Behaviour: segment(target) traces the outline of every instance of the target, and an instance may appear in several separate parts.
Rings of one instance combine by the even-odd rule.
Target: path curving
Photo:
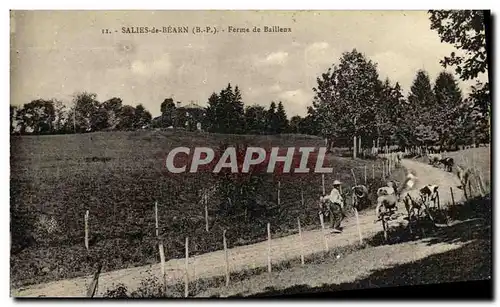
[[[453,187],[455,201],[463,200],[463,193],[455,187],[460,185],[459,179],[453,174],[414,160],[403,159],[402,164],[404,168],[414,170],[418,179],[416,184],[416,188],[429,184],[439,185],[441,205],[445,205],[451,201],[450,187]],[[88,276],[39,284],[11,290],[11,296],[18,297],[84,297],[92,277]],[[128,289],[133,291],[139,287],[142,280],[152,276],[160,277],[160,264],[154,264],[102,273],[99,279],[99,288],[96,296],[101,296],[108,289],[120,283],[125,285]],[[228,249],[230,270],[232,272],[267,266],[268,242],[261,242],[254,244],[236,247]],[[224,250],[220,250],[189,258],[189,272],[190,280],[225,275],[225,269]],[[298,234],[272,240],[271,252],[273,263],[277,263],[285,260],[299,258],[301,253],[301,246]],[[327,242],[329,247],[340,247],[359,243],[359,236],[354,217],[345,220],[343,234],[327,234]],[[305,256],[318,253],[325,250],[324,237],[321,230],[302,231],[303,252]],[[374,223],[375,217],[373,209],[360,213],[359,217],[361,230],[364,238],[370,237],[381,231],[381,223]],[[166,263],[167,282],[175,283],[184,278],[185,259],[172,259]]]

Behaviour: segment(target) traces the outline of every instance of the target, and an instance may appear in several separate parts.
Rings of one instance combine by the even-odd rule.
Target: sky
[[[160,115],[160,104],[165,98],[172,97],[184,105],[192,101],[204,106],[212,92],[218,92],[229,83],[239,86],[245,105],[259,104],[268,107],[271,101],[282,101],[289,116],[306,114],[307,106],[311,105],[316,78],[339,60],[341,54],[354,48],[376,63],[381,79],[389,78],[393,83],[399,82],[406,94],[419,68],[426,70],[433,81],[443,68],[438,61],[455,50],[452,45],[441,43],[436,31],[431,30],[427,11],[15,11],[11,16],[11,105],[21,105],[36,99],[58,99],[69,105],[75,93],[83,91],[96,93],[99,101],[120,97],[124,104],[133,105],[143,104],[154,116]],[[130,34],[122,33],[122,27],[186,27],[191,31],[195,27],[215,26],[219,32],[198,34],[191,33]],[[228,33],[229,25],[235,28],[272,27],[290,28],[292,32],[272,33]],[[466,83],[459,81],[460,86],[466,94],[473,82]],[[109,29],[110,34],[102,34],[102,29]]]

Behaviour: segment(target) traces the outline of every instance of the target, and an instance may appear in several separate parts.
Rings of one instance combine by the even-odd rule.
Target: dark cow
[[[369,193],[367,187],[363,185],[357,185],[352,188],[354,204],[357,210],[360,210],[370,206]]]
[[[445,157],[447,158],[444,158],[439,161],[444,167],[446,171],[451,172],[454,165],[454,159],[450,157]]]

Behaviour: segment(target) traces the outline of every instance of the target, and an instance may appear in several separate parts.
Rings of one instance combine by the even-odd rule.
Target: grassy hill
[[[319,138],[299,135],[259,136],[224,135],[168,131],[139,131],[135,132],[103,132],[73,135],[11,137],[11,283],[17,286],[89,274],[93,272],[96,261],[102,262],[105,271],[158,262],[158,240],[155,235],[154,203],[158,202],[160,239],[166,247],[166,259],[184,256],[184,238],[189,236],[191,254],[197,254],[222,249],[222,232],[226,228],[229,247],[260,241],[266,239],[266,223],[271,222],[273,235],[285,235],[295,231],[298,216],[305,229],[319,225],[317,200],[322,193],[321,174],[276,177],[271,174],[253,176],[250,182],[204,173],[193,174],[187,173],[173,175],[166,172],[164,165],[169,150],[178,146],[204,146],[218,148],[221,144],[232,145],[243,144],[266,147],[311,146],[319,147],[325,143]],[[344,190],[353,185],[352,168],[359,182],[364,182],[364,169],[366,165],[368,186],[379,187],[382,170],[381,161],[344,158],[329,155],[327,164],[333,167],[333,173],[325,175],[327,192],[334,178],[344,181]],[[234,198],[229,200],[219,191],[209,198],[209,233],[205,229],[204,206],[200,202],[200,189],[211,186],[216,182],[233,191]],[[90,252],[86,251],[84,244],[84,214],[87,209],[90,213]],[[281,204],[277,203],[278,179],[281,187],[280,192]]]

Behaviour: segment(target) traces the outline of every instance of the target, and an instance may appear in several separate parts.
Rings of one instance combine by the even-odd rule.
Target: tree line
[[[377,71],[377,64],[355,49],[342,54],[339,60],[317,78],[317,85],[313,88],[314,98],[304,117],[294,116],[288,119],[283,103],[271,101],[268,108],[256,104],[245,107],[240,89],[229,84],[218,93],[212,93],[205,108],[185,108],[171,98],[167,98],[160,104],[161,115],[155,118],[140,104],[135,107],[124,105],[120,98],[113,98],[100,103],[94,93],[80,93],[74,96],[72,107],[67,108],[58,100],[35,100],[21,107],[11,107],[11,133],[27,134],[78,133],[89,131],[114,130],[128,130],[152,128],[184,128],[190,130],[201,128],[208,132],[238,134],[268,134],[297,133],[323,136],[328,142],[328,146],[353,146],[353,139],[360,141],[366,147],[396,144],[402,147],[439,145],[445,147],[466,144],[490,142],[490,101],[489,84],[477,82],[468,96],[464,97],[453,74],[443,70],[432,83],[426,70],[418,70],[406,98],[398,82],[393,83],[389,79],[381,80]],[[451,43],[458,49],[468,51],[469,57],[460,57],[453,53],[440,62],[443,67],[455,67],[455,73],[463,80],[474,79],[488,69],[485,49],[484,14],[480,11],[429,11],[432,29],[436,30],[444,42]]]

